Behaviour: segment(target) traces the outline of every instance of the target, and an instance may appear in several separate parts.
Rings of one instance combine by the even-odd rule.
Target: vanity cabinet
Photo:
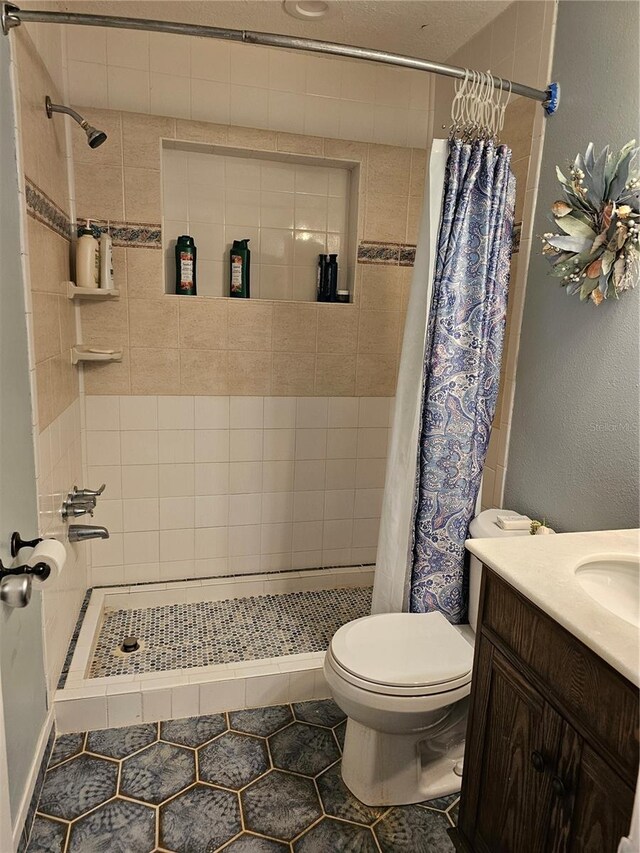
[[[615,853],[621,837],[629,832],[638,764],[638,690],[597,655],[488,568],[484,568],[464,766],[458,833],[461,850],[477,853]]]

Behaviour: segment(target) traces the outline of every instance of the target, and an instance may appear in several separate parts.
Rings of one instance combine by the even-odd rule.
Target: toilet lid
[[[332,638],[330,649],[334,660],[346,671],[361,680],[371,683],[372,690],[378,685],[403,689],[412,688],[432,688],[438,685],[443,692],[471,679],[473,648],[440,612],[424,614],[395,613],[374,615],[355,620],[341,627]]]

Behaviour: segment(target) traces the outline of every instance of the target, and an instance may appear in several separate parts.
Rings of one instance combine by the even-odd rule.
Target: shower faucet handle
[[[93,516],[93,507],[89,504],[70,504],[67,506],[63,506],[63,513],[62,511],[63,518],[70,518],[68,517],[76,518],[86,514]]]
[[[63,503],[61,513],[63,519],[80,517],[85,514],[93,515],[93,511],[96,505],[96,498],[92,497],[82,498],[78,495],[74,493],[70,493],[67,498]]]
[[[80,489],[74,485],[72,494],[74,498],[80,499],[80,500],[88,498],[96,498],[100,496],[106,488],[106,484],[104,483],[96,490],[84,488]]]

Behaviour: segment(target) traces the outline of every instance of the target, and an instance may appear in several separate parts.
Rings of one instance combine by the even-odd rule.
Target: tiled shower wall
[[[90,483],[108,483],[93,520],[109,527],[111,539],[92,543],[91,584],[113,584],[375,562],[392,399],[388,397],[164,396],[88,396],[85,401],[88,472]]]
[[[304,134],[404,146],[425,147],[428,139],[431,75],[416,71],[330,57],[313,56],[272,48],[156,33],[69,27],[68,34],[70,99],[74,104]]]
[[[402,328],[423,195],[426,155],[422,150],[302,136],[127,113],[88,110],[88,119],[109,132],[109,143],[92,152],[80,139],[73,144],[79,217],[100,219],[114,234],[114,269],[121,298],[104,303],[85,303],[81,305],[82,343],[123,349],[122,363],[84,367],[85,391],[89,394],[246,394],[286,396],[389,396],[394,395]],[[175,139],[255,152],[339,160],[360,165],[358,256],[353,305],[311,304],[201,297],[178,297],[165,294],[161,232],[160,139]]]
[[[389,400],[394,392],[424,184],[426,153],[418,150],[91,109],[89,118],[108,130],[112,148],[89,153],[105,166],[97,172],[84,145],[75,148],[79,217],[99,217],[115,238],[115,276],[121,297],[107,302],[81,304],[82,343],[123,349],[122,362],[84,366],[87,413],[102,412],[87,422],[88,480],[108,482],[100,513],[113,538],[92,545],[93,583],[105,583],[331,565],[374,561],[387,442]],[[161,138],[240,149],[267,155],[339,159],[360,168],[357,265],[352,305],[179,296],[164,293],[161,242]],[[229,425],[217,426],[197,421],[198,408],[211,400],[229,400]],[[157,424],[130,429],[125,412],[135,405],[157,407]],[[185,427],[161,420],[167,406],[184,412]],[[275,406],[283,426],[270,425],[267,414]],[[234,406],[241,406],[242,415],[234,421]]]
[[[25,538],[41,535],[55,536],[66,544],[67,562],[60,577],[52,576],[42,584],[45,666],[50,696],[55,688],[87,584],[86,546],[69,544],[59,514],[61,502],[73,485],[82,481],[81,429],[78,371],[70,365],[69,348],[75,341],[74,305],[66,298],[62,285],[69,277],[69,266],[72,208],[68,181],[69,147],[63,122],[47,120],[43,106],[46,93],[54,100],[65,100],[58,84],[65,78],[60,34],[56,27],[46,31],[30,27],[13,31],[12,40],[17,71],[20,154],[24,181],[21,195],[25,244],[25,257],[34,436],[39,510],[39,531],[20,531]]]
[[[348,167],[332,168],[330,164],[267,160],[198,150],[176,143],[175,147],[163,146],[163,246],[165,253],[166,293],[175,293],[175,243],[179,234],[193,235],[197,249],[197,292],[203,296],[229,296],[229,249],[234,239],[250,239],[250,298],[316,302],[316,273],[319,254],[334,253],[338,255],[340,289],[349,289],[356,247],[348,243],[350,182],[358,180]],[[355,232],[350,241],[355,244]]]

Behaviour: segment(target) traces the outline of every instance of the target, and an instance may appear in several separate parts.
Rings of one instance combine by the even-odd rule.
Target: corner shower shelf
[[[83,345],[74,345],[71,349],[71,362],[75,365],[81,362],[91,361],[94,362],[121,362],[123,354],[122,350],[109,350],[94,348]]]
[[[119,297],[119,290],[115,289],[108,290],[108,289],[97,288],[79,287],[70,281],[66,281],[67,291],[67,296],[69,299],[104,300],[114,299]]]

